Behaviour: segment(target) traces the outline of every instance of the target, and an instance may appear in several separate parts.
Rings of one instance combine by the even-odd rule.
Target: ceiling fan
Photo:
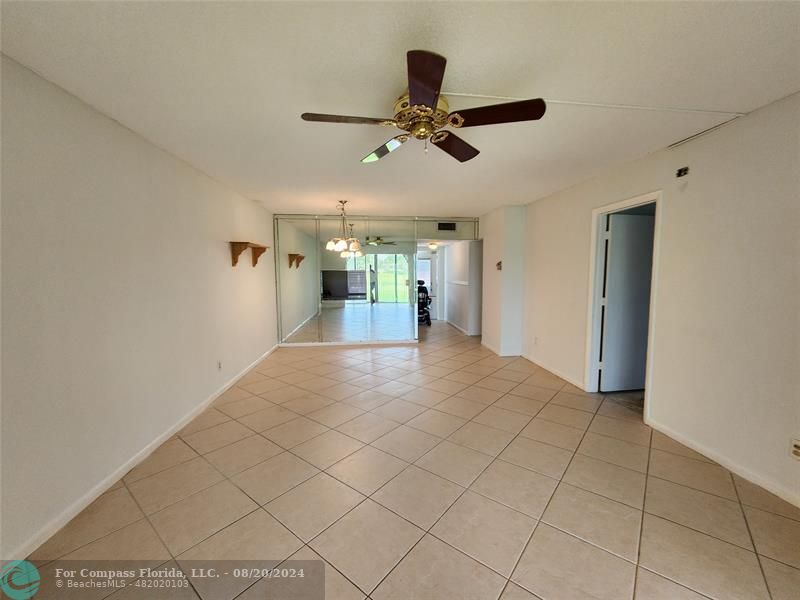
[[[446,98],[440,94],[447,59],[434,53],[422,50],[412,50],[407,53],[408,77],[408,93],[402,96],[395,102],[393,118],[373,118],[311,113],[302,113],[301,118],[306,121],[337,123],[370,124],[396,127],[403,132],[390,140],[362,159],[362,163],[375,162],[398,148],[412,137],[426,141],[430,138],[431,143],[463,163],[480,154],[478,150],[451,132],[443,129],[446,125],[456,129],[467,127],[534,120],[540,119],[546,111],[545,100],[533,99],[480,107],[451,112]]]
[[[382,236],[377,236],[373,238],[367,235],[365,242],[369,245],[373,246],[392,245],[396,245],[396,242],[390,241],[385,241]]]

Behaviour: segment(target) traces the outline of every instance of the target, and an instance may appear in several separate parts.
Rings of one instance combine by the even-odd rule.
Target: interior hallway
[[[640,394],[599,396],[585,393],[523,358],[500,358],[446,324],[434,322],[418,347],[313,347],[277,350],[31,556],[41,565],[58,558],[150,558],[158,562],[196,558],[325,559],[327,599],[558,599],[589,598],[637,600],[722,598],[789,600],[800,588],[800,511],[643,424]],[[113,593],[112,598],[263,598],[266,580],[210,593],[201,585],[176,591],[130,589]]]

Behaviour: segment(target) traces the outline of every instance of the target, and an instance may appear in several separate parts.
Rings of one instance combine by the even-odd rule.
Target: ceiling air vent
[[[456,223],[454,222],[438,222],[438,231],[456,231]]]

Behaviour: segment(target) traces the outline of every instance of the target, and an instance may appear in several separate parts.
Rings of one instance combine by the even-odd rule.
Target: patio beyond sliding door
[[[412,277],[409,269],[413,261],[409,261],[409,255],[395,254],[381,254],[372,256],[376,264],[377,292],[377,301],[387,303],[409,303],[411,290]]]

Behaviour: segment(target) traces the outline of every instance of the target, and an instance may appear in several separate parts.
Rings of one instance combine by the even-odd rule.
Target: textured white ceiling
[[[392,102],[406,87],[405,51],[418,48],[436,51],[449,59],[443,89],[451,92],[737,112],[749,111],[800,89],[800,2],[619,3],[482,3],[72,2],[2,2],[2,51],[198,168],[275,211],[287,213],[333,213],[336,199],[349,198],[354,213],[380,215],[478,216],[499,205],[526,203],[595,175],[611,165],[635,159],[730,118],[726,114],[618,109],[552,104],[542,121],[462,130],[461,136],[482,151],[476,159],[463,165],[433,147],[427,156],[415,140],[377,163],[362,166],[358,160],[393,135],[392,130],[376,126],[317,124],[300,121],[303,111],[391,117]],[[451,98],[452,109],[491,103],[496,101]]]

